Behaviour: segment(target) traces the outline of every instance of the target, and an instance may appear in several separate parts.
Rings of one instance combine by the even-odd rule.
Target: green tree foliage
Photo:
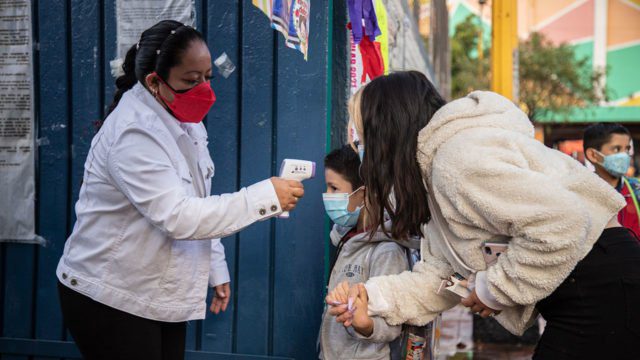
[[[490,87],[490,68],[488,44],[484,44],[485,46],[483,59],[479,61],[478,54],[478,43],[480,28],[477,17],[472,15],[464,19],[466,20],[456,26],[455,32],[450,44],[451,48],[452,98],[457,98],[462,97],[474,90],[488,90]]]
[[[532,33],[528,40],[521,42],[519,46],[519,82],[520,86],[519,93],[521,107],[525,110],[532,121],[534,121],[548,112],[556,114],[566,114],[576,107],[584,107],[595,104],[603,100],[606,94],[606,89],[602,91],[598,90],[605,71],[593,71],[589,58],[576,59],[573,47],[567,44],[555,45],[539,33]]]
[[[556,114],[568,114],[572,109],[596,104],[605,98],[606,90],[599,90],[604,71],[593,71],[589,58],[576,59],[574,49],[568,44],[557,45],[545,38],[543,34],[533,32],[526,41],[519,42],[519,104],[533,122],[549,112]],[[485,50],[484,59],[478,60],[477,47],[479,29],[477,17],[471,16],[457,26],[451,42],[452,56],[452,96],[461,97],[474,90],[485,90],[490,88],[490,70],[489,51]]]

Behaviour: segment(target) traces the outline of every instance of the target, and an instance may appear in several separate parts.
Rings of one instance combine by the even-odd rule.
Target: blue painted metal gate
[[[37,161],[37,232],[49,241],[48,247],[18,244],[0,244],[0,282],[1,323],[0,352],[2,359],[77,358],[78,353],[64,327],[57,298],[55,268],[74,221],[73,206],[77,198],[85,160],[95,128],[113,94],[113,83],[108,64],[115,54],[115,0],[33,0],[36,105],[38,137],[48,139],[40,144]],[[237,70],[227,79],[219,77],[212,82],[218,99],[207,120],[211,151],[217,170],[213,185],[214,193],[231,192],[275,174],[280,161],[287,156],[321,162],[330,138],[331,73],[327,70],[331,51],[331,1],[312,0],[309,61],[305,62],[301,54],[285,47],[280,35],[269,29],[268,19],[247,0],[195,0],[199,29],[206,35],[213,57],[225,51],[236,64]],[[254,225],[236,236],[223,240],[232,277],[233,304],[223,315],[188,324],[187,359],[313,358],[322,306],[326,229],[320,194],[323,190],[322,176],[305,183],[307,195],[289,220],[272,220]]]

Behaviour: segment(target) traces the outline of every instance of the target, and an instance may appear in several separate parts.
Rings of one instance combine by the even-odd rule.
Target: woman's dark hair
[[[116,89],[113,101],[108,110],[107,115],[114,110],[124,93],[131,88],[139,81],[144,85],[146,76],[155,71],[162,79],[167,80],[171,68],[180,64],[184,53],[194,41],[206,42],[204,38],[200,32],[189,26],[173,20],[163,20],[143,32],[138,43],[133,45],[127,52],[122,67],[124,74],[116,79]]]
[[[430,220],[427,192],[417,159],[417,141],[420,130],[424,128],[436,112],[446,103],[424,74],[413,71],[396,73],[376,78],[363,89],[360,105],[365,149],[361,173],[367,190],[366,195],[370,218],[371,237],[384,222],[385,210],[392,219],[391,236],[396,239],[405,239],[409,236],[421,236],[421,226]],[[392,190],[395,198],[395,205],[389,200]],[[383,232],[389,230],[383,227]]]
[[[343,147],[333,150],[325,157],[324,162],[325,169],[331,169],[340,175],[352,185],[352,189],[355,190],[363,185],[363,182],[359,174],[360,164],[360,160],[358,155],[350,145],[344,145]]]

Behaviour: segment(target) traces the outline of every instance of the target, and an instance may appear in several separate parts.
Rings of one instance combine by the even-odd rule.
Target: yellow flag
[[[379,27],[381,31],[381,35],[376,38],[376,41],[380,43],[380,46],[384,64],[384,73],[386,76],[389,72],[389,51],[388,28],[388,21],[387,12],[382,0],[375,0],[375,11]]]
[[[271,4],[272,0],[252,0],[252,4],[258,8],[266,15],[270,18],[271,18],[271,9],[272,5]]]

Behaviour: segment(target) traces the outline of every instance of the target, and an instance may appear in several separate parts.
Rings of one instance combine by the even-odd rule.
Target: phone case
[[[438,294],[440,294],[442,290],[446,290],[455,294],[463,298],[467,297],[471,294],[471,290],[463,286],[460,282],[465,279],[461,276],[457,274],[451,276],[449,280],[442,280],[439,288],[437,291]]]
[[[486,265],[490,266],[496,263],[499,257],[502,253],[506,252],[508,248],[508,244],[502,243],[485,243],[483,246],[483,255]]]

